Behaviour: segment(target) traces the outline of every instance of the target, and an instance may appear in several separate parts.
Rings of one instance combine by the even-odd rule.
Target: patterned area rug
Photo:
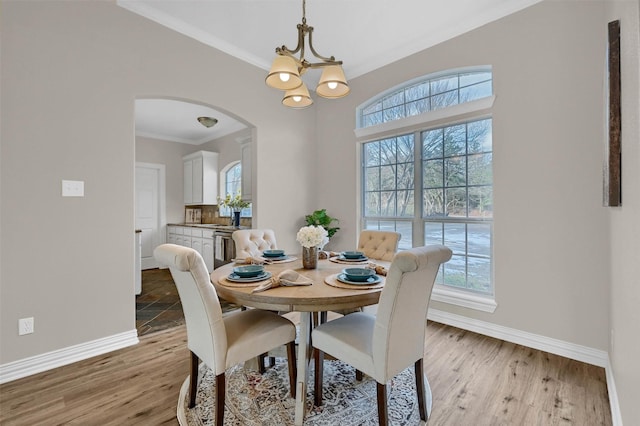
[[[294,424],[294,400],[289,396],[288,373],[286,359],[277,358],[276,366],[267,370],[263,376],[256,371],[245,370],[242,365],[235,366],[227,371],[227,389],[224,426],[288,426]],[[322,407],[313,407],[313,395],[310,391],[307,396],[307,413],[304,424],[318,426],[370,426],[378,425],[376,395],[376,382],[367,376],[361,382],[355,381],[355,369],[340,361],[325,361],[323,391],[324,403]],[[418,410],[413,367],[404,370],[387,385],[389,424],[400,426],[422,425]],[[215,424],[213,391],[215,386],[215,378],[209,369],[201,365],[199,384],[197,392],[196,405],[193,409],[188,409],[188,396],[189,378],[187,377],[180,391],[177,413],[179,422],[182,426],[206,426]],[[431,393],[428,382],[425,380],[428,413],[431,412]],[[309,377],[313,380],[313,367]]]

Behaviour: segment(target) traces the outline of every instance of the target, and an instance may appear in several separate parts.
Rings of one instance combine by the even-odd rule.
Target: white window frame
[[[421,114],[354,130],[357,144],[358,184],[359,191],[362,191],[362,147],[364,143],[409,133],[419,133],[424,130],[488,118],[492,118],[492,109],[497,96],[494,95],[445,108],[429,111]],[[493,295],[487,295],[469,292],[438,284],[434,285],[432,293],[432,300],[476,310],[493,313],[497,307],[494,274],[494,268],[491,269],[491,281],[493,285]],[[463,72],[484,71],[491,70],[491,67],[473,68],[450,70],[436,75],[438,76]],[[403,86],[408,86],[426,77],[422,77],[394,87],[375,97],[379,99]],[[371,105],[372,98],[357,108],[355,117],[361,117],[360,110],[366,105]],[[361,197],[358,197],[358,220],[362,222],[362,212]],[[415,140],[418,145],[421,140],[418,136]],[[434,74],[427,77],[432,79]],[[360,223],[360,228],[364,224]]]

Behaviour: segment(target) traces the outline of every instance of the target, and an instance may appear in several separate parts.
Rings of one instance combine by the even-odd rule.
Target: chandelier
[[[342,67],[342,61],[336,61],[334,57],[325,57],[318,54],[313,47],[312,40],[313,27],[306,25],[306,0],[303,0],[303,6],[302,23],[297,25],[298,35],[298,44],[294,50],[289,49],[284,45],[275,49],[277,55],[273,62],[269,73],[265,81],[268,86],[285,91],[282,103],[286,106],[294,108],[304,108],[309,106],[313,103],[308,90],[301,77],[309,68],[324,68],[315,92],[320,96],[331,99],[345,97],[350,92]],[[309,62],[305,57],[305,39],[308,35],[308,49],[320,62]],[[299,52],[299,57],[294,56]]]

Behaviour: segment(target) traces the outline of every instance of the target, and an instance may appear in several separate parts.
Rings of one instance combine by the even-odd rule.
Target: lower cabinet
[[[167,243],[175,244],[192,248],[198,252],[203,258],[208,271],[212,272],[214,268],[213,237],[213,230],[203,229],[194,227],[174,225],[169,225],[167,228]]]

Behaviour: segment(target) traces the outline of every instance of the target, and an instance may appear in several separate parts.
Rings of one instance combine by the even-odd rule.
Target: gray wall
[[[640,288],[638,284],[640,249],[638,175],[640,167],[638,120],[638,2],[545,2],[350,81],[352,93],[340,103],[318,101],[317,114],[319,170],[325,170],[323,186],[332,190],[319,191],[319,205],[341,219],[341,230],[335,237],[341,246],[354,244],[358,233],[358,198],[356,156],[359,146],[355,141],[355,108],[373,96],[404,81],[441,70],[487,64],[493,66],[495,101],[493,112],[494,172],[494,243],[496,311],[491,314],[432,301],[431,307],[467,317],[610,352],[625,420],[640,419],[636,398],[640,372],[636,359],[640,359]],[[607,21],[622,18],[624,80],[623,208],[602,207],[602,165],[606,139],[604,93]],[[610,328],[615,329],[615,347],[609,348]]]
[[[313,146],[314,120],[313,111],[292,111],[279,106],[279,93],[263,85],[265,72],[118,7],[115,2],[3,1],[0,25],[2,29],[1,74],[2,81],[1,238],[0,365],[135,329],[134,294],[134,168],[135,164],[134,99],[150,97],[189,99],[220,107],[256,126],[257,182],[279,179],[282,191],[264,197],[257,186],[257,201],[265,215],[256,219],[257,225],[268,224],[277,231],[284,247],[294,250],[297,225],[313,206],[314,161],[302,154]],[[84,180],[85,198],[61,198],[62,179]],[[35,334],[17,336],[18,318],[35,316]],[[281,194],[297,194],[295,202]]]

